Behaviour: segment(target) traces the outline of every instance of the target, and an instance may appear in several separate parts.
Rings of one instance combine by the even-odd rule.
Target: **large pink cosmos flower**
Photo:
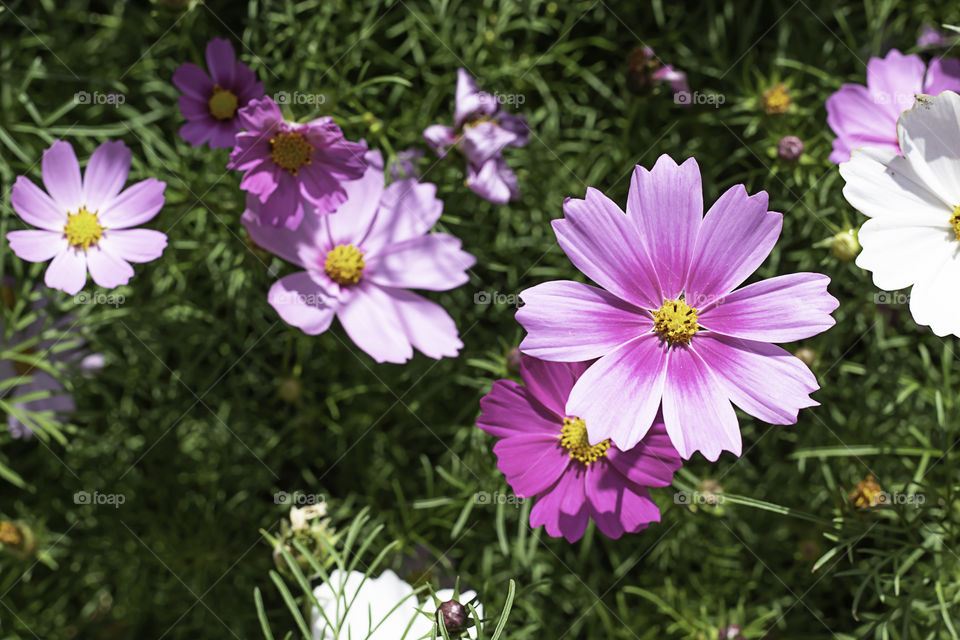
[[[482,430],[500,439],[494,447],[499,467],[517,496],[537,499],[530,516],[531,527],[545,526],[547,534],[574,542],[582,537],[589,520],[593,519],[604,535],[616,539],[626,532],[636,532],[661,519],[659,510],[648,494],[647,487],[667,487],[681,463],[659,417],[640,443],[628,450],[622,450],[607,440],[591,445],[588,429],[593,436],[594,425],[568,413],[566,407],[571,388],[591,363],[553,363],[522,356],[520,373],[526,387],[509,380],[498,380],[481,402],[481,414],[476,423]]]
[[[528,334],[520,346],[524,353],[547,360],[573,362],[599,358],[574,385],[564,413],[581,417],[589,424],[592,444],[607,438],[626,451],[644,438],[661,408],[668,436],[685,460],[698,450],[712,462],[725,450],[741,454],[741,435],[731,401],[749,414],[773,424],[794,424],[799,409],[819,404],[808,397],[819,385],[803,362],[769,342],[788,342],[816,335],[835,323],[830,314],[839,304],[826,290],[829,279],[822,274],[802,273],[776,277],[733,291],[757,269],[771,251],[781,231],[782,215],[767,210],[767,193],[748,196],[742,184],[729,188],[704,216],[699,165],[691,158],[679,166],[664,154],[650,172],[638,166],[633,174],[626,214],[601,192],[588,187],[585,200],[569,199],[564,203],[565,218],[552,223],[560,245],[574,265],[603,289],[571,281],[546,282],[520,293],[525,304],[516,315]]]
[[[251,101],[264,95],[263,83],[257,81],[255,73],[246,65],[236,60],[234,49],[230,42],[224,39],[213,39],[207,43],[206,56],[209,75],[193,63],[184,63],[175,71],[172,81],[183,94],[179,98],[181,113],[188,122],[179,131],[181,137],[195,147],[209,142],[210,148],[229,148],[235,145],[235,135],[241,128],[237,113]]]
[[[834,139],[830,161],[837,164],[849,160],[852,149],[862,146],[874,146],[900,153],[897,137],[897,120],[901,113],[913,106],[915,96],[924,93],[935,95],[946,90],[960,90],[960,60],[935,58],[928,68],[918,54],[904,55],[894,48],[884,58],[871,58],[867,66],[867,86],[846,83],[826,100],[828,125],[838,137]]]
[[[454,322],[441,306],[407,290],[411,288],[438,291],[452,289],[468,281],[465,270],[475,263],[473,256],[461,250],[460,240],[446,233],[427,233],[442,214],[442,202],[435,198],[436,186],[409,179],[397,181],[384,188],[383,162],[379,152],[368,152],[366,160],[369,164],[362,179],[343,184],[348,198],[334,216],[307,216],[295,231],[258,224],[260,202],[249,196],[242,221],[255,243],[306,270],[276,281],[267,299],[285,321],[312,336],[327,331],[335,315],[355,344],[379,362],[402,363],[412,358],[414,347],[431,358],[455,357],[462,345]]]
[[[258,208],[261,222],[268,225],[296,229],[307,210],[322,214],[333,213],[347,198],[342,182],[360,178],[363,174],[366,145],[346,140],[331,116],[325,116],[304,124],[285,122],[277,104],[269,96],[252,102],[238,113],[245,132],[236,135],[236,146],[231,153],[228,168],[245,172],[240,185],[241,189],[257,196],[261,204]]]
[[[52,259],[44,277],[46,285],[75,295],[85,284],[88,270],[95,283],[106,288],[114,288],[127,283],[135,272],[129,263],[149,262],[159,257],[168,243],[166,235],[158,231],[130,228],[151,220],[163,206],[165,183],[151,177],[122,190],[129,172],[131,152],[122,141],[103,142],[90,157],[82,179],[78,161],[71,144],[57,140],[42,156],[42,176],[46,193],[24,176],[19,176],[13,187],[10,203],[21,219],[41,229],[8,232],[7,238],[14,253],[28,262],[43,262]]]

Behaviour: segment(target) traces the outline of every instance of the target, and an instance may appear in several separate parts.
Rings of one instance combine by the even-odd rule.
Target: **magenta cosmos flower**
[[[44,277],[46,285],[74,295],[85,286],[88,270],[96,285],[111,289],[127,283],[135,273],[129,262],[139,263],[152,261],[161,255],[167,243],[167,236],[159,231],[130,228],[152,219],[163,206],[165,183],[150,177],[123,190],[130,169],[131,152],[122,141],[105,142],[98,147],[90,158],[82,178],[80,168],[72,146],[66,142],[57,140],[42,156],[42,177],[46,193],[24,176],[19,176],[12,189],[11,202],[16,213],[25,221],[41,229],[8,232],[7,238],[14,253],[28,262],[43,262],[52,259]]]
[[[830,161],[837,164],[849,160],[851,151],[859,146],[872,146],[899,152],[897,137],[897,120],[901,113],[913,106],[915,96],[922,93],[936,95],[945,90],[960,90],[960,60],[934,58],[928,68],[918,54],[904,55],[894,48],[883,58],[871,58],[867,66],[867,86],[846,83],[826,100],[827,123],[837,136],[834,140]]]
[[[816,335],[834,324],[830,313],[839,304],[826,290],[829,279],[822,274],[802,273],[776,277],[735,290],[768,256],[781,232],[782,214],[767,211],[767,193],[748,196],[742,184],[729,188],[704,216],[699,165],[691,158],[679,166],[664,154],[651,171],[636,166],[629,193],[626,213],[600,192],[588,187],[585,200],[569,199],[564,203],[565,218],[552,223],[560,245],[575,266],[603,288],[570,281],[547,282],[522,292],[517,318],[528,334],[520,346],[522,352],[545,360],[573,362],[599,358],[574,385],[564,413],[585,419],[594,444],[608,438],[625,451],[644,439],[660,410],[672,443],[685,460],[699,449],[708,460],[716,460],[722,450],[741,453],[741,433],[731,401],[751,415],[773,424],[794,424],[799,408],[818,405],[808,395],[819,387],[814,376],[801,361],[770,342],[794,341]]]
[[[383,162],[378,151],[366,154],[369,165],[362,179],[344,184],[348,198],[334,216],[307,216],[295,231],[258,224],[260,205],[256,198],[248,197],[243,223],[256,244],[305,269],[275,282],[267,299],[285,321],[313,336],[328,330],[335,315],[355,344],[379,362],[402,363],[412,358],[414,347],[431,358],[454,357],[462,346],[454,321],[439,305],[407,290],[411,288],[438,291],[454,288],[468,281],[466,271],[476,260],[462,250],[460,240],[446,233],[427,233],[442,214],[442,202],[435,198],[436,186],[409,179],[397,181],[384,188]]]
[[[454,126],[432,125],[423,132],[428,143],[440,156],[444,156],[451,147],[457,147],[467,159],[467,186],[481,197],[499,204],[504,204],[519,196],[516,177],[501,155],[506,146],[522,147],[528,143],[529,129],[524,117],[509,112],[501,108],[501,98],[478,89],[476,82],[464,68],[458,71]]]
[[[296,229],[307,210],[322,214],[333,213],[347,198],[342,182],[360,178],[364,172],[365,144],[347,141],[331,117],[325,116],[304,124],[285,122],[278,106],[270,97],[253,101],[238,113],[245,132],[239,133],[227,167],[245,172],[240,185],[242,189],[256,196],[261,204],[258,208],[261,222],[267,225]]]
[[[682,465],[659,417],[642,440],[629,450],[622,450],[606,439],[591,445],[593,425],[566,411],[570,391],[591,363],[565,363],[547,362],[523,356],[519,373],[526,386],[507,380],[498,380],[481,402],[481,414],[476,423],[482,430],[500,439],[494,447],[499,466],[517,497],[537,498],[530,515],[531,527],[545,526],[547,534],[574,542],[581,538],[589,520],[593,519],[604,535],[616,539],[624,533],[636,532],[661,519],[659,510],[648,494],[647,487],[663,487],[671,484],[674,471]]]
[[[227,39],[213,39],[206,46],[206,59],[210,75],[194,64],[186,62],[175,71],[173,78],[174,85],[183,92],[179,99],[180,112],[188,122],[180,129],[180,136],[193,146],[201,146],[207,142],[213,148],[229,148],[234,146],[236,133],[241,129],[238,112],[252,100],[264,96],[264,88],[250,68],[236,60],[234,49]]]

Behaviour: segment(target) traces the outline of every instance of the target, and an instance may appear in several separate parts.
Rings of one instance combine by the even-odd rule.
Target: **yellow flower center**
[[[692,336],[699,330],[698,323],[698,313],[697,309],[687,304],[682,297],[675,300],[666,300],[660,309],[653,314],[654,324],[654,331],[658,333],[671,344],[688,344]]]
[[[70,245],[80,247],[87,250],[91,244],[96,244],[101,238],[106,227],[101,226],[96,213],[91,213],[83,206],[74,214],[68,214],[68,220],[64,227],[64,231]]]
[[[269,140],[272,158],[275,163],[295,176],[300,167],[311,162],[310,155],[314,149],[301,134],[296,132],[284,132]]]
[[[762,93],[765,112],[768,114],[779,114],[786,113],[791,102],[790,94],[784,84],[780,83]]]
[[[955,238],[960,242],[960,205],[957,205],[954,209],[949,221],[953,228],[955,234]]]
[[[364,254],[351,244],[337,246],[327,253],[324,269],[329,277],[340,285],[352,285],[360,282],[365,264],[363,258]]]
[[[585,422],[580,418],[569,418],[564,418],[560,436],[560,445],[569,451],[570,457],[581,462],[587,466],[605,456],[610,446],[610,440],[607,439],[595,445],[590,445]]]
[[[237,96],[230,91],[215,84],[213,88],[213,93],[208,102],[208,107],[212,116],[219,120],[227,120],[233,118],[238,106],[238,101]]]

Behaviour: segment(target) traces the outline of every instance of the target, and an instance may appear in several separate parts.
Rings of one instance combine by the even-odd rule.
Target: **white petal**
[[[889,291],[900,289],[932,276],[933,272],[958,250],[960,246],[950,225],[945,223],[938,228],[899,224],[898,220],[876,218],[866,222],[859,231],[858,237],[863,250],[856,259],[856,266],[872,272],[874,282],[878,288]]]
[[[960,96],[951,91],[946,91],[935,97],[925,96],[919,97],[913,108],[903,113],[898,121],[898,133],[902,152],[918,175],[941,199],[950,208],[960,205],[960,131]]]
[[[950,257],[927,278],[916,283],[911,291],[910,310],[917,324],[928,325],[935,334],[941,337],[950,334],[960,336],[960,292],[956,286],[960,279],[960,261],[955,257]]]

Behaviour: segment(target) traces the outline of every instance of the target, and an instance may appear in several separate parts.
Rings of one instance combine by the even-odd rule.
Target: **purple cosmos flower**
[[[254,72],[244,64],[236,60],[233,46],[226,39],[213,39],[207,44],[206,58],[210,76],[194,63],[184,63],[175,71],[172,82],[184,94],[179,97],[181,113],[188,122],[180,128],[180,136],[193,146],[201,146],[207,142],[213,148],[229,148],[234,146],[236,133],[241,129],[238,112],[252,100],[264,96],[264,85],[257,81]]]
[[[626,214],[601,192],[589,187],[584,200],[568,199],[564,204],[565,218],[552,223],[560,245],[577,268],[603,288],[570,281],[547,282],[520,293],[525,305],[516,314],[528,334],[520,346],[522,352],[547,360],[573,362],[599,358],[573,387],[564,413],[581,417],[591,426],[591,443],[608,438],[625,451],[643,439],[660,410],[671,441],[685,460],[699,449],[708,460],[716,460],[724,449],[740,455],[742,438],[731,401],[749,414],[773,424],[794,424],[799,408],[818,405],[808,395],[819,387],[814,376],[800,360],[770,342],[794,341],[816,335],[834,324],[830,313],[839,303],[825,291],[829,280],[824,274],[802,273],[776,277],[734,290],[762,264],[781,232],[782,214],[767,211],[767,193],[748,196],[743,184],[729,188],[704,216],[699,165],[691,158],[679,166],[668,156],[662,155],[651,172],[636,166],[629,193]]]
[[[304,124],[285,122],[277,104],[269,96],[252,102],[238,113],[245,132],[236,136],[236,146],[231,153],[227,167],[245,172],[240,185],[242,189],[258,197],[260,221],[264,224],[296,229],[307,210],[322,214],[333,213],[347,198],[342,182],[359,179],[364,173],[365,144],[347,141],[331,117],[325,116]]]
[[[446,233],[427,233],[442,214],[442,202],[435,198],[436,186],[405,179],[384,187],[383,163],[379,152],[368,152],[366,160],[369,165],[362,179],[343,184],[348,197],[336,216],[307,216],[295,231],[258,224],[260,202],[248,196],[243,222],[254,243],[305,269],[275,282],[267,299],[285,321],[312,336],[327,331],[335,315],[355,344],[379,362],[402,363],[412,358],[414,347],[431,358],[454,357],[462,346],[453,319],[437,304],[411,292],[410,288],[440,291],[455,288],[468,280],[465,270],[475,263],[474,257],[462,251],[460,240]]]
[[[114,288],[127,283],[135,273],[129,262],[139,263],[152,261],[161,255],[167,243],[167,236],[159,231],[130,228],[152,219],[163,206],[165,183],[150,177],[123,190],[130,169],[131,151],[120,141],[102,143],[90,157],[82,179],[79,164],[70,143],[57,140],[42,156],[42,177],[46,193],[25,176],[19,176],[13,187],[10,203],[21,219],[41,229],[8,232],[7,238],[14,253],[22,259],[31,262],[43,262],[52,259],[45,276],[46,285],[75,295],[85,285],[88,270],[95,283],[106,288]]]
[[[455,145],[467,158],[467,186],[481,197],[499,204],[504,204],[519,197],[516,177],[506,164],[501,155],[504,148],[508,146],[521,147],[527,144],[529,137],[529,128],[524,117],[503,110],[498,97],[479,90],[475,81],[466,70],[461,68],[458,72],[454,126],[433,125],[424,130],[424,136],[431,148],[442,157]]]
[[[945,47],[949,45],[951,41],[951,37],[946,33],[930,25],[922,25],[921,32],[916,41],[916,46],[920,48],[932,48]]]
[[[494,447],[499,467],[517,496],[537,499],[529,517],[532,528],[544,525],[548,534],[574,542],[582,537],[589,519],[593,519],[603,534],[615,540],[626,532],[637,532],[660,520],[659,510],[648,494],[647,487],[664,487],[672,482],[673,472],[682,465],[659,417],[641,442],[628,450],[623,450],[603,439],[591,446],[594,425],[566,411],[569,394],[590,363],[554,363],[523,356],[520,374],[526,386],[507,380],[498,380],[481,402],[481,414],[476,423],[482,430],[500,439]]]
[[[670,85],[675,99],[675,103],[685,106],[690,106],[690,89],[685,72],[676,69],[670,65],[663,64],[650,46],[642,45],[633,49],[628,59],[627,87],[633,93],[640,95],[646,92],[647,88],[653,83],[660,84],[666,83]]]
[[[45,370],[20,360],[9,359],[0,361],[0,380],[18,380],[16,385],[6,390],[1,396],[14,395],[8,402],[14,407],[7,415],[8,430],[14,438],[25,439],[33,436],[33,428],[23,421],[32,422],[36,414],[72,412],[75,408],[72,396],[66,392],[62,383]],[[47,299],[41,297],[30,305],[37,315],[35,320],[3,342],[3,349],[41,358],[52,365],[76,366],[85,375],[103,367],[103,357],[98,354],[89,354],[83,347],[83,341],[76,335],[71,335],[70,327],[74,325],[74,316],[67,315],[53,323],[50,329],[59,333],[55,337],[41,338],[45,328]],[[15,304],[15,292],[8,280],[1,287],[4,303],[11,309]],[[47,392],[48,396],[23,401],[19,399]]]
[[[928,68],[917,54],[905,55],[894,49],[884,58],[871,58],[867,66],[867,86],[846,83],[826,100],[827,122],[837,137],[834,141],[830,161],[838,164],[849,160],[851,151],[858,146],[872,146],[899,152],[897,137],[897,119],[903,111],[913,106],[915,96],[922,93],[935,95],[946,90],[960,90],[960,60],[935,58]]]

